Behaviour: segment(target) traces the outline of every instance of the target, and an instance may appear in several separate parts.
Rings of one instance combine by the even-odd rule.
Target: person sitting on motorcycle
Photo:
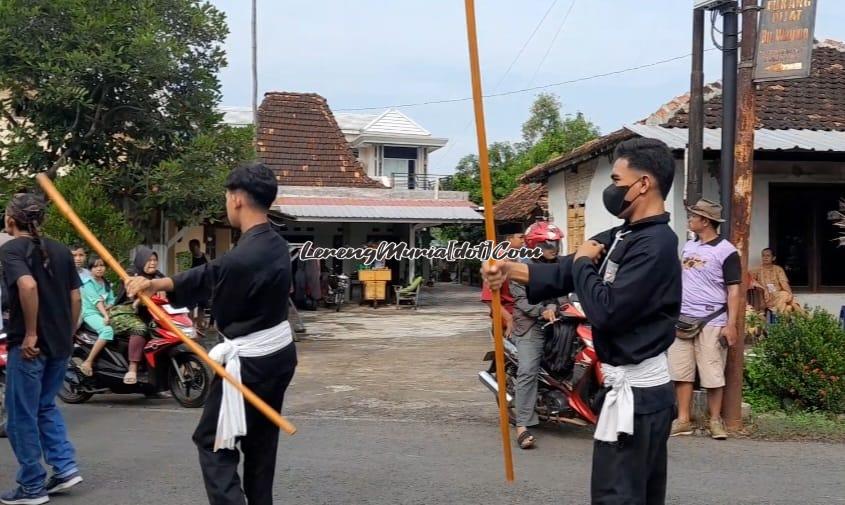
[[[128,297],[123,286],[121,286],[115,307],[110,311],[111,323],[116,334],[126,333],[130,334],[128,355],[129,369],[124,378],[124,384],[136,384],[138,367],[140,362],[143,358],[143,351],[148,333],[148,322],[153,319],[145,307],[141,306],[139,298],[133,300]],[[129,269],[129,275],[140,275],[151,279],[164,277],[158,270],[158,256],[153,250],[144,246],[139,246],[136,250],[133,267]]]
[[[543,356],[545,339],[542,320],[552,321],[556,318],[560,302],[555,299],[544,300],[537,304],[528,303],[525,285],[511,282],[509,288],[514,300],[512,338],[516,343],[519,360],[515,389],[515,400],[517,440],[520,448],[525,449],[533,447],[535,439],[529,428],[540,424],[536,410],[538,385],[538,376]],[[556,262],[560,243],[564,233],[556,226],[545,221],[540,221],[533,224],[527,229],[524,237],[526,246],[531,249],[539,247],[543,252],[543,256],[537,260],[527,259],[524,262]]]
[[[102,259],[93,254],[88,261],[88,270],[90,274],[83,283],[81,290],[82,304],[82,318],[84,323],[93,330],[97,332],[98,338],[87,358],[79,367],[81,372],[87,376],[93,375],[93,365],[97,357],[102,350],[114,337],[114,331],[110,324],[109,309],[115,304],[115,296],[109,281],[105,279],[106,267]]]

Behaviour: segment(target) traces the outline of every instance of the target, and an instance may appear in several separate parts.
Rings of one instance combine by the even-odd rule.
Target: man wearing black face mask
[[[668,439],[674,414],[675,397],[668,373],[666,351],[673,342],[681,301],[681,269],[678,260],[678,238],[669,226],[669,215],[665,210],[665,200],[673,182],[674,162],[666,144],[652,139],[631,139],[616,147],[610,185],[603,192],[603,201],[609,212],[625,221],[623,225],[606,231],[581,245],[574,255],[559,258],[556,265],[501,263],[482,266],[483,277],[495,290],[505,279],[526,284],[529,300],[539,300],[575,291],[593,328],[594,345],[605,376],[606,395],[595,434],[591,489],[593,505],[662,505],[665,501]]]

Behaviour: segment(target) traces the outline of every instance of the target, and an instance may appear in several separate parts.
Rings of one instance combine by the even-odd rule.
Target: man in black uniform
[[[243,232],[237,246],[227,254],[171,278],[153,279],[134,277],[127,282],[127,293],[168,291],[173,305],[184,306],[202,299],[212,299],[212,313],[225,340],[209,353],[215,360],[226,363],[227,370],[238,378],[231,365],[238,363],[242,382],[275,410],[280,412],[285,392],[293,376],[297,360],[290,327],[287,321],[290,280],[290,260],[287,243],[268,224],[267,213],[276,197],[277,187],[272,171],[261,163],[255,163],[235,168],[227,178],[226,205],[229,223]],[[279,431],[278,427],[250,405],[245,405],[245,415],[237,415],[244,399],[235,388],[218,377],[214,382],[193,439],[199,450],[199,457],[209,501],[213,505],[271,505]],[[239,454],[234,444],[237,440],[244,457],[243,485],[238,475]]]
[[[556,264],[499,263],[482,267],[482,273],[491,286],[498,287],[506,279],[526,284],[530,301],[568,294],[574,289],[592,326],[595,347],[605,376],[606,393],[595,436],[591,489],[592,503],[598,505],[661,505],[665,502],[667,467],[667,443],[674,414],[675,397],[667,368],[666,351],[673,342],[681,301],[681,270],[678,258],[678,238],[668,225],[670,218],[663,205],[673,182],[674,162],[666,145],[654,139],[631,139],[616,147],[610,185],[603,192],[604,205],[609,212],[625,221],[622,226],[608,230],[581,245],[574,255],[559,258]]]

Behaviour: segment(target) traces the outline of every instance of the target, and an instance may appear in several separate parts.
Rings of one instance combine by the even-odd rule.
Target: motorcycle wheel
[[[194,354],[185,352],[177,355],[174,358],[185,380],[183,384],[176,370],[172,365],[167,373],[172,395],[180,405],[186,408],[197,408],[202,407],[210,391],[212,372],[200,358]]]
[[[82,392],[78,391],[76,386],[70,383],[66,377],[58,394],[59,398],[65,403],[70,404],[80,404],[88,401],[93,395],[90,393]],[[68,373],[80,373],[76,370],[83,360],[77,356],[73,356],[68,365]]]
[[[5,438],[7,435],[6,428],[7,418],[7,414],[5,406],[5,375],[0,373],[0,438]]]

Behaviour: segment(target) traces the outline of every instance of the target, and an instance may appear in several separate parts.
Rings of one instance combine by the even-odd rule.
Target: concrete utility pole
[[[258,93],[257,88],[258,87],[257,80],[257,0],[252,0],[252,15],[251,22],[252,44],[252,105],[254,136],[254,142],[257,142],[257,130],[258,126],[257,113],[257,97]]]
[[[734,150],[735,158],[735,168],[732,183],[734,189],[732,201],[731,226],[730,240],[737,247],[741,260],[743,276],[742,293],[746,292],[753,186],[754,144],[754,130],[756,122],[755,97],[755,85],[753,81],[754,60],[757,40],[758,8],[758,0],[742,0],[742,28],[741,59],[738,75],[738,91],[739,107],[737,115],[738,131]],[[744,358],[745,310],[746,306],[743,300],[738,319],[738,342],[729,352],[726,371],[726,385],[723,404],[723,417],[729,429],[739,429],[742,424],[741,410]]]

